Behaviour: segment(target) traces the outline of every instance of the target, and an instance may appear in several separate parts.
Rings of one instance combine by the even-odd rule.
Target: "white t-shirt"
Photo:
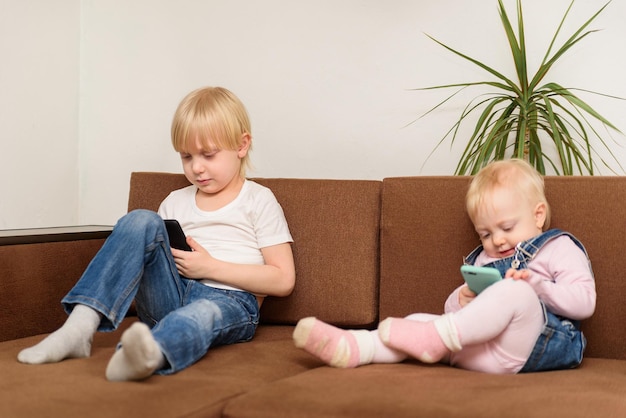
[[[192,237],[215,258],[223,261],[241,264],[265,264],[261,251],[262,248],[293,241],[282,209],[271,190],[250,180],[246,180],[238,196],[230,203],[215,211],[205,212],[197,207],[195,199],[197,187],[192,185],[172,192],[160,205],[158,212],[163,219],[177,219],[185,234]],[[222,289],[243,290],[222,284],[208,278],[200,281],[204,284]]]

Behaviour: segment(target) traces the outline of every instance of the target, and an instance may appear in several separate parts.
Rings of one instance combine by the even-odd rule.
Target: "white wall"
[[[244,101],[252,118],[254,143],[252,176],[279,177],[381,179],[388,176],[452,174],[461,149],[444,144],[427,160],[428,155],[462,108],[461,101],[414,124],[405,126],[443,97],[443,93],[410,91],[416,87],[484,79],[485,75],[434,44],[422,32],[426,32],[498,68],[511,69],[498,18],[497,0],[389,0],[327,0],[305,1],[271,0],[81,0],[79,18],[75,1],[57,0],[54,5],[64,4],[65,33],[69,36],[80,21],[80,66],[76,65],[76,53],[53,36],[45,44],[25,45],[43,53],[51,45],[75,74],[61,86],[40,75],[38,80],[54,95],[80,82],[79,100],[54,109],[55,114],[37,108],[35,120],[70,120],[66,130],[50,136],[48,126],[38,125],[28,139],[35,150],[54,148],[40,157],[50,164],[33,170],[28,163],[13,162],[12,171],[2,167],[2,174],[14,177],[6,186],[15,197],[29,196],[24,183],[36,186],[43,176],[53,205],[29,209],[17,202],[2,200],[0,214],[5,227],[63,224],[68,222],[111,224],[126,211],[129,172],[145,170],[180,172],[178,158],[169,145],[169,124],[176,105],[188,91],[204,85],[222,85],[232,90]],[[626,2],[614,2],[592,27],[605,29],[589,37],[556,68],[552,78],[566,84],[626,97],[626,87],[621,83],[626,63],[620,51],[626,32],[622,19],[626,14]],[[541,54],[570,0],[523,0],[530,48]],[[626,102],[584,96],[621,129]],[[568,33],[603,5],[603,0],[578,0],[574,6]],[[69,161],[56,142],[67,144],[68,153],[78,153],[78,171],[60,175]],[[0,105],[9,108],[12,117],[25,117],[12,102],[30,103],[15,92],[12,101],[0,96]],[[23,11],[17,23],[37,21],[35,31],[40,38],[49,37],[49,26],[39,29],[39,21]],[[46,9],[46,1],[0,0],[13,8],[26,9],[22,2]],[[618,146],[614,151],[626,167],[626,151]],[[1,123],[2,137],[16,133]],[[504,0],[513,15],[515,1]],[[60,193],[48,190],[53,184],[65,190]],[[0,44],[2,58],[10,47]],[[79,180],[79,191],[73,195],[75,182]],[[23,142],[11,149],[23,151]],[[18,171],[23,183],[15,182]],[[10,31],[18,34],[18,23]],[[26,79],[21,86],[31,88]],[[76,131],[80,145],[75,147]]]
[[[79,49],[79,0],[0,0],[0,229],[75,224],[79,221],[78,182],[78,117]]]

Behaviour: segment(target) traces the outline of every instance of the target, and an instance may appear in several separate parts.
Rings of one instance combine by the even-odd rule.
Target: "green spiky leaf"
[[[452,144],[457,141],[461,126],[475,116],[475,124],[456,169],[456,175],[474,174],[492,160],[515,157],[527,159],[541,174],[546,174],[546,167],[550,167],[557,174],[571,175],[576,173],[593,175],[598,155],[594,147],[594,141],[606,149],[620,169],[624,170],[606,142],[589,121],[593,120],[620,134],[620,130],[573,92],[580,91],[620,100],[626,99],[582,89],[566,88],[555,82],[539,85],[553,66],[572,47],[597,30],[586,29],[611,2],[606,3],[568,38],[560,47],[556,48],[557,38],[574,3],[572,0],[557,28],[537,72],[531,76],[528,74],[525,32],[521,0],[517,0],[517,33],[508,15],[502,0],[498,0],[498,10],[514,64],[517,80],[513,80],[494,68],[451,47],[429,35],[428,37],[449,51],[489,73],[495,80],[478,81],[434,86],[416,90],[429,90],[453,88],[457,90],[420,117],[424,117],[453,99],[462,90],[479,86],[491,88],[492,92],[475,97],[465,106],[459,118],[438,143],[436,149],[450,136]],[[555,162],[546,153],[546,149],[552,149],[557,157]],[[603,165],[614,171],[605,160],[599,158]]]

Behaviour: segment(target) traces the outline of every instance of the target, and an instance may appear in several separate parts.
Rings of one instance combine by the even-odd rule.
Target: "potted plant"
[[[442,106],[463,89],[478,86],[488,86],[491,92],[481,94],[473,99],[466,105],[457,121],[438,143],[437,148],[450,136],[453,144],[463,123],[475,116],[476,123],[456,169],[456,175],[474,174],[482,167],[491,161],[507,158],[524,158],[545,175],[548,164],[557,174],[570,175],[577,173],[593,175],[597,156],[606,167],[611,167],[594,151],[594,141],[598,141],[621,168],[606,142],[591,125],[591,119],[621,134],[617,128],[573,92],[582,91],[607,97],[620,98],[581,89],[567,88],[555,82],[542,83],[547,73],[566,52],[583,39],[595,31],[586,29],[595,18],[609,5],[609,1],[578,29],[557,49],[553,52],[557,38],[573,5],[574,0],[569,5],[550,43],[542,62],[534,75],[528,74],[525,34],[521,0],[517,0],[517,34],[513,29],[502,0],[498,0],[500,16],[514,62],[517,80],[513,80],[491,67],[448,46],[429,35],[432,40],[458,56],[478,66],[494,76],[495,80],[451,84],[417,89],[422,90],[457,88],[455,92],[420,117],[422,117]],[[556,154],[557,158],[549,156]]]

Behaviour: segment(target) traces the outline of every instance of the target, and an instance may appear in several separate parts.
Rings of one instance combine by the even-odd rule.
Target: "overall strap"
[[[587,251],[579,240],[571,234],[558,229],[550,229],[535,237],[520,243],[516,246],[516,250],[511,263],[511,267],[517,269],[521,267],[526,268],[528,262],[532,260],[538,251],[549,242],[554,239],[561,236],[568,236],[583,252],[588,259]]]
[[[552,240],[560,236],[564,235],[569,237],[585,254],[588,257],[587,251],[579,240],[571,234],[558,229],[551,229],[526,241],[520,242],[516,247],[515,254],[507,259],[511,259],[510,266],[514,268],[526,268],[529,261],[533,259],[536,253],[545,245]],[[464,258],[464,264],[475,264],[477,257],[483,250],[483,246],[480,245]]]
[[[468,265],[474,265],[479,254],[483,251],[483,247],[482,244],[477,247],[469,254],[463,258],[463,264]]]

